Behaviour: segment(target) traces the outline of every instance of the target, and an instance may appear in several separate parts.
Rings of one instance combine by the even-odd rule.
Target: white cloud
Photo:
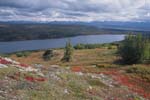
[[[40,20],[45,21],[51,21],[55,20],[60,21],[87,21],[146,21],[150,20],[150,0],[1,0],[0,3],[0,20],[25,20],[36,21]]]

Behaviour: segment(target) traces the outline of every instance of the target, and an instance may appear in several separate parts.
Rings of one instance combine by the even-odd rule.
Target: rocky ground
[[[149,100],[150,98],[149,83],[145,83],[141,82],[141,84],[148,85],[147,86],[148,90],[142,90],[143,88],[136,87],[138,88],[132,87],[134,86],[138,86],[135,81],[130,78],[132,77],[128,77],[123,70],[110,68],[108,69],[100,69],[95,66],[68,66],[64,67],[58,65],[54,65],[46,66],[40,64],[36,64],[32,66],[26,65],[7,58],[0,57],[0,100]]]

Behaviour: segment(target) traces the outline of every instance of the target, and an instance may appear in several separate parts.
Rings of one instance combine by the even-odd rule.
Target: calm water
[[[55,39],[39,40],[32,40],[24,41],[8,42],[0,42],[0,53],[10,53],[18,51],[29,50],[37,50],[41,49],[56,48],[64,47],[66,43],[67,40],[70,39],[72,44],[75,45],[79,43],[87,44],[104,43],[109,43],[117,41],[120,41],[124,39],[125,35],[90,35],[86,36],[80,36],[67,38]]]

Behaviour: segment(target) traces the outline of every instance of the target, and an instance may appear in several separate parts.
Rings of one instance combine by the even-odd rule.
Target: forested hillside
[[[104,34],[124,34],[134,32],[139,33],[143,33],[145,32],[135,31],[120,30],[114,29],[98,28],[93,26],[83,25],[76,25],[72,24],[68,25],[50,24],[8,24],[2,23],[4,24],[0,24],[0,41],[15,41],[28,40],[45,39],[57,38],[68,37],[80,35],[87,35]]]

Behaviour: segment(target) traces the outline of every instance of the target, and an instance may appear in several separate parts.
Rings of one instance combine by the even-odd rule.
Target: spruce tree
[[[63,56],[62,61],[66,62],[70,62],[72,60],[73,52],[73,45],[72,47],[71,43],[69,39],[68,42],[67,41],[64,54],[64,58]]]
[[[150,61],[149,57],[150,59],[150,43],[149,39],[148,39],[140,34],[139,35],[135,35],[129,34],[131,35],[126,36],[125,40],[123,42],[120,46],[119,48],[119,52],[125,64],[130,64],[141,63],[146,62],[144,61],[150,62],[149,59]]]

